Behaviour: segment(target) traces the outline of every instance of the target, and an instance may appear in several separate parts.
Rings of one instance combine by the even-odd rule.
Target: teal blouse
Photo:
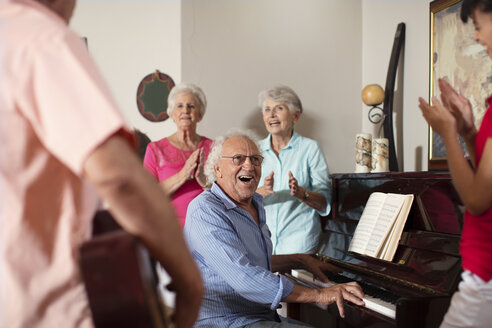
[[[266,221],[272,235],[271,239],[273,246],[273,254],[314,253],[319,242],[321,234],[321,224],[319,216],[326,216],[331,210],[331,186],[328,168],[323,151],[315,140],[303,137],[294,132],[288,145],[282,149],[277,157],[271,146],[271,135],[259,142],[265,157],[262,166],[262,175],[259,186],[264,185],[264,180],[273,170],[274,174],[274,194],[267,196],[263,201],[266,213]],[[327,199],[327,206],[325,210],[320,212],[306,205],[290,194],[289,183],[289,170],[297,180],[299,185],[313,192],[321,193]]]

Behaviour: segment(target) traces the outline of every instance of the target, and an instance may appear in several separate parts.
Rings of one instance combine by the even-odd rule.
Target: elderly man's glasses
[[[262,162],[264,158],[260,155],[252,155],[250,156],[238,154],[237,155],[231,156],[222,156],[222,158],[232,158],[233,164],[237,166],[241,165],[246,161],[246,157],[250,159],[252,165],[257,166],[261,166]]]

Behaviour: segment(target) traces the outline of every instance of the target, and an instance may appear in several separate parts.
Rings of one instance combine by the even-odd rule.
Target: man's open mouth
[[[239,179],[243,182],[250,182],[253,178],[252,176],[242,175],[243,176],[239,176]]]

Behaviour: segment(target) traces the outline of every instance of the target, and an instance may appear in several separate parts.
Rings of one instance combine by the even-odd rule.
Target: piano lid
[[[324,238],[320,246],[318,254],[323,259],[337,263],[348,271],[381,284],[396,285],[408,288],[416,294],[450,295],[455,289],[461,270],[461,259],[459,253],[459,241],[463,220],[464,208],[456,191],[453,186],[449,174],[424,173],[331,174],[333,186],[332,217],[326,222]],[[386,261],[347,251],[352,237],[369,195],[376,191],[408,194],[413,193],[415,198],[393,261]]]

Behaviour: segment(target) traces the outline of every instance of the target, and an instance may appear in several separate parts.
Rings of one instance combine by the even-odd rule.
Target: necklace
[[[196,150],[200,144],[202,138],[198,135],[197,134],[194,142],[193,138],[190,138],[192,142],[189,144],[184,141],[179,140],[179,138],[175,135],[174,135],[167,138],[170,143],[176,148],[181,150],[192,151]],[[187,148],[191,148],[191,149],[187,149]],[[191,147],[190,146],[191,143]]]
[[[183,149],[179,148],[178,148],[180,152],[181,156],[183,160],[183,162],[186,162],[189,157],[188,155],[188,158],[185,154]],[[196,151],[196,148],[190,151],[193,152],[195,149]]]

